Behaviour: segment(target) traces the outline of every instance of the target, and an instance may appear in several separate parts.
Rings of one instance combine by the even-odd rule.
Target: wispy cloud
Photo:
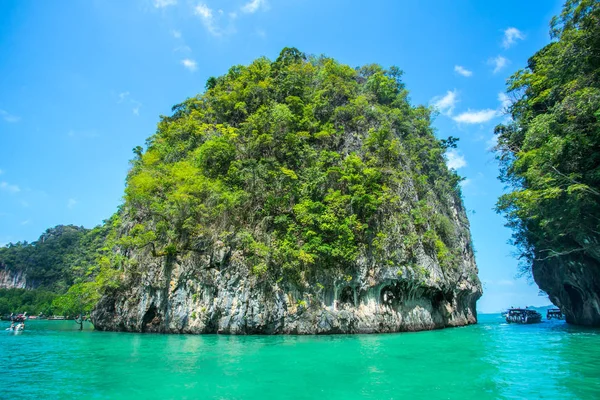
[[[72,209],[78,204],[78,202],[77,200],[73,198],[69,198],[67,204],[67,208]]]
[[[142,105],[142,103],[134,100],[132,102],[133,105],[132,112],[134,115],[139,116],[139,111]]]
[[[215,36],[220,36],[222,33],[220,29],[216,25],[213,10],[204,4],[198,4],[194,10],[195,15],[199,16],[202,23],[209,33]]]
[[[499,72],[501,70],[506,66],[508,65],[509,61],[509,60],[504,57],[500,55],[496,57],[489,60],[488,63],[494,67],[493,72],[494,74]]]
[[[468,186],[471,185],[472,181],[471,179],[467,178],[463,180],[460,183],[461,188],[463,188],[463,189]]]
[[[500,103],[500,112],[504,114],[504,113],[508,112],[509,107],[513,104],[511,100],[504,92],[500,92],[498,95],[498,100]]]
[[[495,118],[506,114],[508,108],[512,103],[510,99],[506,94],[502,92],[498,94],[499,107],[496,109],[489,108],[480,110],[473,110],[469,109],[466,111],[454,116],[454,109],[458,101],[458,93],[456,89],[452,91],[449,91],[443,96],[434,97],[430,102],[431,105],[441,113],[451,118],[457,123],[472,124],[478,124],[487,122]]]
[[[444,96],[437,96],[432,99],[430,103],[436,109],[441,113],[448,116],[451,116],[455,106],[458,101],[458,94],[456,89],[452,91],[448,91]]]
[[[217,37],[234,34],[236,31],[235,22],[238,17],[240,12],[246,14],[253,14],[260,10],[268,10],[268,4],[266,0],[251,0],[235,11],[230,11],[226,12],[222,9],[213,9],[204,3],[198,3],[194,8],[194,13],[200,20],[205,29],[212,35]],[[260,32],[258,36],[262,36]]]
[[[474,110],[469,110],[458,115],[452,118],[454,121],[459,123],[474,124],[482,123],[487,122],[498,116],[498,111],[493,109],[483,109],[485,110],[472,111]]]
[[[179,39],[183,36],[182,35],[181,31],[177,30],[172,30],[172,32],[171,33],[174,38]]]
[[[197,64],[195,60],[189,59],[186,58],[181,61],[181,63],[184,67],[193,72],[194,71],[197,69]]]
[[[514,27],[508,27],[504,32],[504,34],[502,46],[506,49],[507,49],[517,42],[517,40],[524,40],[525,36],[521,31]]]
[[[130,92],[129,91],[125,91],[118,94],[118,99],[117,104],[124,103],[130,104],[132,107],[132,113],[137,116],[143,104],[130,96]]]
[[[472,76],[473,72],[467,69],[462,66],[458,65],[457,64],[454,68],[454,71],[459,74],[465,77],[469,77]]]
[[[31,220],[29,219],[23,221],[22,220],[21,225],[26,225],[30,224]]]
[[[0,115],[6,122],[13,123],[19,122],[21,118],[17,116],[13,115],[8,112],[4,110],[0,109]]]
[[[177,0],[154,0],[154,7],[157,8],[164,8],[169,6],[173,6],[177,4]]]
[[[445,153],[446,156],[448,168],[452,169],[457,170],[466,166],[468,164],[467,163],[463,155],[462,155],[456,150],[453,149]]]
[[[243,7],[242,5],[241,11],[245,13],[254,13],[260,9],[266,7],[267,4],[265,0],[252,0],[244,5]]]
[[[3,181],[1,182],[0,183],[0,190],[5,191],[9,193],[13,194],[17,193],[21,191],[20,187],[16,185],[11,184],[7,183],[9,182]]]
[[[190,53],[192,50],[189,46],[185,45],[180,46],[176,47],[173,51],[176,52],[186,53]]]
[[[1,176],[4,172],[4,171],[0,169],[0,174]]]
[[[122,103],[129,95],[130,94],[127,90],[126,92],[119,93],[118,96],[119,98],[118,103]]]

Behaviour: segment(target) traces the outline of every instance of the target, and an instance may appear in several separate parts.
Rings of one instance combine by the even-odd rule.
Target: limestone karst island
[[[93,398],[338,399],[426,398],[431,399],[562,398],[595,399],[600,391],[600,0],[582,0],[455,4],[434,0],[422,4],[387,1],[374,5],[255,0],[190,2],[174,0],[137,0],[125,4],[68,2],[64,4],[7,2],[0,5],[0,40],[7,52],[0,62],[0,285],[0,347],[10,358],[0,378],[5,394],[20,398],[64,398],[84,394]]]

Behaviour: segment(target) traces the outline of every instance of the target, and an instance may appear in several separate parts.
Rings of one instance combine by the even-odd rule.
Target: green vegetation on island
[[[431,126],[431,110],[423,106],[411,107],[398,67],[386,69],[374,64],[355,69],[326,57],[310,57],[293,48],[285,48],[274,63],[263,57],[246,66],[233,66],[226,75],[208,80],[205,93],[173,107],[173,116],[162,118],[156,134],[147,140],[147,149],[135,148],[137,156],[128,177],[123,213],[118,216],[129,227],[117,242],[124,251],[148,247],[156,255],[173,256],[191,251],[202,252],[218,243],[241,250],[255,275],[304,283],[321,272],[350,277],[355,273],[359,256],[368,253],[391,265],[413,265],[416,261],[414,250],[421,243],[444,268],[454,269],[461,250],[457,244],[453,225],[448,218],[449,198],[460,204],[459,175],[447,169],[443,155],[447,146],[454,146],[454,140],[437,140]],[[393,253],[383,253],[391,241],[399,244]],[[136,265],[129,264],[128,273],[135,273]]]
[[[17,280],[18,288],[0,289],[0,315],[12,312],[28,312],[28,314],[64,314],[73,315],[73,308],[67,299],[59,296],[77,289],[81,285],[89,285],[89,281],[93,280],[97,274],[101,251],[105,245],[108,229],[108,224],[91,229],[69,225],[60,225],[45,231],[37,241],[30,243],[24,242],[12,243],[0,248],[0,271],[6,276]]]

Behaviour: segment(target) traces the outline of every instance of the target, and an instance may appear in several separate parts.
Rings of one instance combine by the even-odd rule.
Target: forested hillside
[[[501,178],[513,190],[501,197],[498,203],[498,210],[507,216],[509,226],[514,229],[513,241],[519,250],[524,268],[532,273],[538,285],[549,294],[552,301],[563,309],[569,322],[600,325],[600,194],[600,2],[591,0],[568,0],[560,16],[554,18],[551,25],[552,42],[530,58],[527,67],[513,75],[509,81],[509,92],[515,101],[511,108],[513,123],[497,126],[499,159],[501,164]]]

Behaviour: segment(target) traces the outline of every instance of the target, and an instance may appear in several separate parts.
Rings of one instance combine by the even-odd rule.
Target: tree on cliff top
[[[600,2],[593,0],[568,0],[560,15],[551,21],[551,35],[554,40],[529,59],[527,67],[514,74],[508,82],[508,90],[515,100],[510,108],[513,123],[496,126],[498,156],[501,167],[501,179],[511,187],[512,191],[502,196],[497,203],[497,210],[505,214],[513,231],[513,241],[520,251],[526,272],[536,262],[543,262],[559,257],[599,262],[600,216]]]
[[[147,151],[138,148],[128,177],[123,212],[119,215],[124,227],[118,243],[125,255],[131,249],[146,249],[156,256],[172,257],[191,252],[204,253],[223,244],[240,251],[244,261],[257,276],[285,277],[300,283],[320,271],[335,271],[335,276],[351,275],[360,255],[376,254],[392,247],[394,252],[381,255],[381,261],[401,266],[413,263],[415,247],[422,244],[443,267],[452,268],[461,253],[454,224],[448,220],[450,204],[460,204],[459,176],[446,168],[443,154],[452,141],[441,142],[434,137],[429,108],[411,106],[398,68],[385,69],[376,64],[354,69],[326,57],[309,57],[296,49],[286,47],[274,63],[262,57],[247,66],[233,66],[225,76],[208,79],[205,93],[173,107],[173,116],[161,118],[156,134],[147,140]],[[134,274],[136,266],[134,262],[125,266]]]

